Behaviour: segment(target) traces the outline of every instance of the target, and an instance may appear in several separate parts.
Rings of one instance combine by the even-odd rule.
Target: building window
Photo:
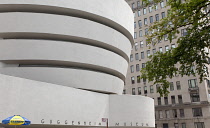
[[[164,41],[167,41],[168,39],[168,35],[164,35]]]
[[[140,1],[137,2],[137,7],[140,7]]]
[[[163,123],[163,128],[169,128],[168,123]]]
[[[132,64],[130,67],[131,73],[135,72],[134,71],[134,66]]]
[[[146,28],[145,31],[145,35],[148,35],[148,28]],[[147,41],[146,40],[146,42],[147,42]],[[148,47],[148,44],[147,45]]]
[[[135,95],[135,88],[132,88],[132,95]]]
[[[153,54],[157,53],[156,52],[156,49],[153,49]]]
[[[147,86],[144,86],[144,94],[147,94]]]
[[[142,21],[140,19],[138,22],[139,28],[142,27]]]
[[[196,128],[205,128],[204,123],[205,122],[196,122],[194,123],[195,127]]]
[[[135,3],[132,3],[132,9],[136,8],[135,7]]]
[[[172,49],[176,48],[175,44],[172,44],[171,47]]]
[[[182,104],[183,103],[182,99],[182,95],[178,95],[178,100],[179,104]]]
[[[159,52],[163,53],[161,52],[163,52],[162,47],[159,47]]]
[[[150,23],[153,23],[153,16],[150,16]]]
[[[177,90],[181,90],[181,88],[180,81],[176,81],[176,84]]]
[[[176,103],[175,98],[175,96],[171,96],[171,100],[172,104],[175,104]]]
[[[188,34],[186,29],[181,29],[181,36],[186,36]]]
[[[146,8],[143,9],[143,13],[144,15],[148,12],[146,12]]]
[[[210,80],[206,79],[207,87],[210,88]]]
[[[137,72],[140,71],[140,67],[139,64],[136,64],[136,70]]]
[[[159,118],[162,119],[163,117],[163,112],[161,111],[159,111]]]
[[[143,78],[143,82],[146,83],[146,78]]]
[[[147,50],[147,57],[151,56],[150,55],[150,50]]]
[[[195,79],[190,79],[192,80],[188,80],[188,84],[190,88],[196,88],[197,86],[197,80]]]
[[[144,18],[144,25],[147,25],[148,24],[147,19],[148,18]]]
[[[173,91],[174,90],[174,86],[173,82],[170,82],[170,91]]]
[[[166,105],[168,105],[168,97],[164,97],[165,106]]]
[[[141,29],[139,32],[139,37],[142,37],[143,35],[143,33]]]
[[[170,114],[169,110],[167,110],[165,111],[166,117],[166,118],[170,118]]]
[[[179,124],[178,123],[174,123],[174,128],[179,128]]]
[[[149,6],[148,9],[149,9],[149,13],[153,12],[152,11],[152,6]]]
[[[159,14],[157,14],[155,15],[156,21],[159,21]]]
[[[161,13],[162,19],[165,18],[165,12],[163,12]]]
[[[138,48],[138,43],[136,41],[135,45],[135,49],[137,52]]]
[[[134,76],[132,77],[131,78],[131,83],[134,84],[135,84],[135,80]]]
[[[146,66],[146,64],[144,63],[142,63],[142,68],[145,68]]]
[[[154,89],[153,85],[150,85],[150,93],[154,93]]]
[[[138,95],[141,95],[141,87],[138,87]]]
[[[134,39],[138,38],[137,37],[137,32],[134,32]]]
[[[126,90],[124,88],[123,93],[124,94],[126,94]]]
[[[131,54],[130,57],[130,62],[134,61],[133,60],[133,54]]]
[[[139,54],[137,52],[135,55],[135,59],[138,60],[139,60]]]
[[[175,109],[172,110],[173,114],[173,117],[176,118],[177,118],[177,110]]]
[[[137,78],[137,83],[140,83],[140,75],[138,75]]]
[[[142,49],[144,45],[143,41],[140,41],[140,46]]]
[[[165,50],[166,52],[169,51],[169,46],[167,46],[169,45],[165,46]]]
[[[158,5],[156,4],[154,5],[155,11],[158,10]]]
[[[134,30],[136,27],[136,22],[134,22]]]
[[[179,110],[180,112],[180,117],[185,117],[184,110],[185,109],[181,109]]]
[[[141,16],[141,12],[142,11],[138,10],[138,16]]]
[[[160,2],[160,7],[163,8],[164,8],[164,1]]]
[[[141,52],[141,59],[144,59],[144,52]]]
[[[161,105],[161,97],[159,97],[157,98],[158,102],[158,105]]]
[[[186,128],[186,123],[183,123],[181,124],[182,128]]]
[[[202,116],[202,109],[200,108],[192,108],[193,116],[194,117],[198,117]]]
[[[158,39],[158,43],[161,43],[162,42],[161,39]]]
[[[193,93],[195,94],[190,94],[191,100],[191,102],[200,102],[200,98],[199,93]]]

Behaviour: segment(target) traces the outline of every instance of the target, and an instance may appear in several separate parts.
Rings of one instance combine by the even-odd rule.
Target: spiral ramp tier
[[[16,98],[12,97],[7,100],[0,98],[3,106],[8,105],[11,101],[15,106],[24,107],[30,107],[32,113],[27,113],[21,110],[21,113],[30,117],[34,120],[34,124],[44,124],[43,119],[46,124],[58,124],[58,119],[64,122],[69,119],[68,125],[74,126],[73,121],[84,121],[82,126],[86,125],[84,122],[93,122],[88,124],[90,126],[105,126],[100,119],[104,117],[112,119],[110,126],[122,125],[118,123],[129,120],[123,117],[116,121],[116,119],[124,114],[132,119],[126,123],[128,124],[133,121],[137,123],[145,123],[140,127],[153,127],[154,123],[153,114],[153,103],[152,99],[143,97],[137,97],[121,96],[124,84],[124,81],[127,70],[131,46],[133,43],[133,17],[131,9],[124,0],[28,0],[0,0],[0,61],[1,65],[0,70],[2,80],[4,84],[0,86],[1,88],[1,94],[10,97],[8,94],[14,94]],[[130,102],[131,108],[136,106],[132,104],[142,104],[141,101],[144,102],[142,106],[149,109],[150,114],[142,116],[142,110],[138,112],[141,116],[131,116],[126,115],[130,110],[126,113],[116,112],[120,107],[125,108],[130,106],[123,102]],[[8,115],[18,111],[12,107],[8,107],[6,112],[0,109],[0,113]],[[17,102],[17,97],[27,99],[27,102]],[[55,121],[50,122],[52,115],[59,118]],[[74,113],[73,117],[66,116],[61,117],[67,113]],[[132,103],[138,99],[140,103]],[[56,113],[59,109],[60,113]]]

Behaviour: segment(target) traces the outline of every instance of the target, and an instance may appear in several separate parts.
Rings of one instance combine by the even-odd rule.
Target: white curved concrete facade
[[[54,0],[35,0],[37,1],[32,0],[28,1],[24,0],[15,1],[17,0],[1,0],[0,2],[1,12],[15,12],[19,11],[24,12],[37,12],[37,13],[41,12],[53,14],[68,15],[70,15],[87,19],[91,19],[91,20],[99,22],[106,25],[111,26],[125,34],[131,41],[133,39],[131,35],[133,35],[134,30],[133,29],[133,15],[131,15],[132,12],[129,6],[124,1],[120,0],[110,1],[112,0],[102,0],[99,2],[95,0],[79,0],[81,1],[75,0],[71,0],[71,2],[64,0],[58,0],[60,1]],[[95,3],[91,5],[90,4],[90,3]],[[117,8],[115,7],[118,6]]]
[[[154,106],[153,99],[146,97],[140,96],[118,95],[109,95],[88,91],[52,84],[20,78],[0,74],[1,87],[0,92],[1,95],[0,100],[1,100],[0,105],[0,120],[2,120],[6,117],[16,114],[19,114],[26,117],[32,121],[32,125],[28,126],[32,128],[37,127],[35,128],[43,127],[41,128],[49,127],[53,127],[58,128],[67,126],[70,127],[79,127],[83,126],[90,127],[106,127],[106,122],[102,122],[102,118],[109,118],[109,127],[131,127],[150,128],[154,128]],[[6,125],[0,125],[2,127],[9,127]],[[2,96],[7,96],[6,98]]]
[[[109,126],[128,127],[134,126],[143,127],[154,127],[153,100],[149,98],[139,97],[122,96],[123,87],[129,59],[131,46],[133,43],[132,34],[133,36],[133,16],[132,12],[127,4],[124,0],[44,0],[0,0],[0,73],[5,75],[0,75],[0,79],[5,82],[0,86],[0,93],[6,98],[0,98],[2,109],[0,106],[0,115],[8,115],[18,113],[32,120],[32,126],[37,125],[65,125],[74,126],[77,120],[77,126],[105,126],[100,118],[110,118]],[[129,110],[125,107],[139,107],[148,109],[148,111],[137,110],[135,109]],[[25,100],[20,102],[16,99],[24,99]],[[72,122],[67,124],[65,119]],[[128,110],[121,113],[122,109]],[[132,103],[128,106],[126,102]],[[22,110],[29,108],[26,112]],[[25,106],[19,110],[20,106]],[[15,93],[16,97],[12,97]]]

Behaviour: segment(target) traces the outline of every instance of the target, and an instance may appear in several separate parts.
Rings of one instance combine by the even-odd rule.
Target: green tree
[[[147,36],[147,41],[154,44],[166,37],[171,42],[175,40],[178,46],[164,53],[157,52],[156,54],[150,57],[151,60],[146,63],[146,68],[141,70],[142,78],[146,78],[148,81],[152,81],[156,84],[161,85],[158,91],[161,96],[166,95],[170,92],[168,90],[169,84],[168,80],[178,74],[182,76],[187,75],[196,75],[196,74],[200,76],[200,83],[208,76],[208,70],[205,66],[209,64],[209,53],[204,48],[210,48],[210,14],[209,10],[210,2],[209,0],[167,0],[167,4],[166,9],[168,7],[167,16],[158,22],[155,22],[149,29],[149,33]],[[151,0],[143,0],[146,6],[153,4],[159,4],[162,0],[153,0],[151,3]],[[182,31],[185,36],[177,36],[181,31],[181,29],[185,29],[187,31]],[[196,67],[194,72],[193,67]]]

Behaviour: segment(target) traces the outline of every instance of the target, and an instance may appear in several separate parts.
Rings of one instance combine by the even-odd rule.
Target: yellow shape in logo
[[[14,116],[10,121],[9,125],[21,125],[25,123],[24,119],[22,117],[18,116]]]

